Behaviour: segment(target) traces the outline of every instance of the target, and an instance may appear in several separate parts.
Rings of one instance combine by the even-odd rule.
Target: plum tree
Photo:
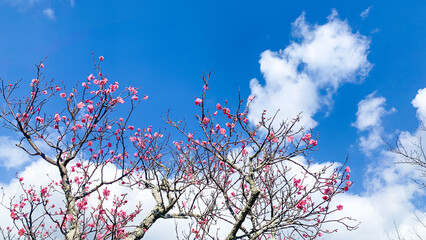
[[[89,75],[83,82],[70,89],[65,84],[57,85],[45,79],[43,74],[44,60],[37,64],[37,76],[31,81],[29,94],[23,97],[16,97],[17,88],[27,84],[23,82],[11,83],[2,80],[0,91],[4,100],[1,116],[6,127],[20,134],[22,138],[17,146],[30,155],[40,158],[55,168],[57,179],[45,186],[26,185],[24,178],[18,177],[23,195],[11,197],[8,204],[4,192],[1,204],[10,212],[11,226],[1,226],[2,237],[6,239],[53,239],[61,235],[66,239],[142,239],[158,219],[187,219],[189,226],[176,230],[177,238],[189,239],[312,239],[335,231],[335,223],[343,224],[349,231],[357,228],[357,222],[349,217],[333,218],[335,212],[343,209],[343,205],[337,205],[333,199],[351,188],[349,168],[343,164],[315,164],[308,160],[308,153],[317,150],[318,139],[311,130],[295,129],[300,115],[291,120],[268,118],[263,114],[261,122],[251,123],[247,117],[253,97],[246,102],[241,99],[233,112],[226,102],[216,104],[214,112],[210,111],[205,102],[209,87],[210,73],[203,78],[204,85],[201,97],[194,101],[200,112],[196,117],[196,130],[190,131],[183,122],[176,122],[167,114],[166,124],[179,133],[182,138],[172,141],[166,129],[156,132],[150,126],[143,128],[129,124],[129,120],[139,103],[148,97],[138,98],[138,88],[130,86],[121,91],[118,82],[112,82],[103,75],[100,63],[105,59],[100,56],[94,63],[94,73]],[[156,204],[145,214],[141,214],[143,202],[136,204],[132,211],[127,211],[129,193],[149,190]],[[110,189],[117,185],[127,189],[127,193],[115,194]],[[127,108],[126,114],[121,116],[120,108]]]

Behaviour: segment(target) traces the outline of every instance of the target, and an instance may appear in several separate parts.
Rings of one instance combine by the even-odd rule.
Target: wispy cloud
[[[362,19],[363,19],[367,18],[373,6],[370,6],[362,12],[361,13],[360,15]]]
[[[359,140],[360,140],[360,145],[362,152],[368,155],[371,154],[369,153],[383,144],[382,136],[384,129],[382,125],[382,118],[387,114],[397,111],[393,108],[387,111],[385,108],[386,98],[382,97],[375,97],[376,91],[367,96],[362,100],[358,104],[358,110],[356,114],[357,118],[355,123],[351,124],[361,132],[367,132],[367,136],[361,136]]]
[[[414,107],[417,108],[417,116],[420,121],[424,124],[426,124],[426,88],[422,88],[424,89],[419,89],[417,94],[415,98],[411,102]]]
[[[15,144],[19,143],[20,142],[9,137],[4,136],[0,136],[0,165],[6,167],[7,169],[12,168],[20,167],[26,163],[30,160],[29,156],[22,150],[16,147]]]
[[[49,8],[48,8],[44,10],[43,9],[43,14],[49,18],[49,19],[54,20],[56,19],[55,13],[53,9]]]
[[[277,119],[290,119],[303,112],[301,126],[312,128],[318,124],[312,117],[324,106],[332,106],[332,97],[336,90],[342,85],[349,82],[359,82],[367,75],[372,66],[367,59],[370,39],[358,33],[353,33],[347,22],[339,19],[336,11],[333,11],[325,25],[310,25],[305,20],[305,14],[301,15],[293,24],[293,35],[299,40],[292,43],[283,50],[276,52],[269,50],[264,51],[261,55],[260,68],[265,80],[265,86],[261,85],[257,79],[252,79],[250,83],[251,92],[256,98],[251,107],[249,118],[252,122],[258,122],[265,107],[271,115],[279,110]]]

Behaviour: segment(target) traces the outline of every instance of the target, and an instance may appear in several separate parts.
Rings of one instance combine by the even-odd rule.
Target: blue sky
[[[364,39],[366,61],[360,64],[367,70],[365,74],[350,73],[352,81],[340,80],[339,86],[328,96],[319,94],[318,101],[328,100],[328,104],[322,104],[310,115],[316,123],[315,131],[320,132],[320,150],[312,156],[316,161],[343,161],[348,154],[355,182],[354,197],[363,197],[366,202],[376,197],[371,194],[367,183],[377,176],[376,166],[396,172],[400,171],[387,163],[394,161],[384,151],[385,147],[381,141],[377,147],[367,150],[362,147],[362,138],[375,134],[391,141],[405,131],[417,137],[420,116],[416,114],[426,103],[416,109],[411,103],[416,96],[418,90],[426,87],[426,62],[424,57],[426,52],[426,4],[422,1],[312,1],[136,1],[0,0],[0,77],[7,80],[32,79],[35,73],[34,64],[47,55],[45,73],[47,77],[70,84],[83,80],[92,70],[91,52],[105,57],[103,68],[110,78],[124,85],[142,86],[141,92],[149,96],[149,100],[141,106],[134,118],[141,125],[164,126],[161,118],[169,108],[175,119],[192,119],[194,97],[200,94],[202,84],[201,73],[212,71],[211,91],[208,101],[213,105],[228,98],[231,104],[237,103],[238,88],[245,99],[251,94],[250,80],[256,78],[261,86],[266,86],[265,76],[260,69],[261,54],[267,50],[274,52],[285,49],[294,42],[303,41],[292,34],[295,28],[292,24],[304,13],[306,24],[312,28],[324,26],[332,21],[328,18],[334,10],[339,14],[333,18],[344,26],[348,26],[352,37]],[[380,119],[363,128],[356,114],[363,99],[365,103],[376,104],[373,113]],[[0,181],[6,185],[15,172],[22,171],[29,163],[29,159],[21,165],[10,168],[4,167],[8,157],[0,154],[2,164]],[[424,213],[424,193],[414,191],[401,203],[412,203],[415,210]],[[1,138],[15,139],[13,135],[4,129],[0,129]],[[384,182],[383,188],[388,186],[384,176],[379,176]],[[409,179],[410,174],[400,173],[404,178]],[[313,90],[325,91],[325,87]],[[400,185],[409,184],[401,180]],[[408,213],[400,213],[407,218]],[[312,75],[314,81],[318,75]]]

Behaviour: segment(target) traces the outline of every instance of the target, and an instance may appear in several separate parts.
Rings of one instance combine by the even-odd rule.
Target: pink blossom
[[[188,133],[188,141],[193,138],[193,134],[192,133]]]
[[[337,210],[341,211],[343,208],[343,206],[339,204],[339,205],[336,206]]]
[[[93,144],[92,140],[91,142],[90,140],[88,143],[88,146],[92,146]]]
[[[301,183],[301,179],[293,178],[294,185],[296,186],[300,184]]]
[[[202,99],[198,98],[196,98],[195,103],[195,105],[200,105],[202,103]]]
[[[138,96],[137,95],[133,95],[131,99],[135,101],[139,100],[138,99]]]
[[[350,171],[350,167],[348,166],[347,165],[344,171],[347,173],[351,172]]]
[[[90,114],[91,113],[94,111],[94,106],[91,104],[90,103],[87,107]]]
[[[148,96],[146,94],[143,98],[143,100],[147,100],[148,98]]]
[[[223,109],[222,108],[222,107],[218,102],[216,105],[216,109],[219,110]]]
[[[25,233],[25,231],[22,227],[18,232],[19,237],[20,236],[23,236]]]
[[[307,200],[305,199],[301,200],[296,206],[297,208],[301,209],[307,204]]]
[[[66,97],[66,93],[60,93],[60,97],[65,98]]]
[[[294,140],[294,136],[288,136],[287,139],[288,142],[292,142]]]
[[[41,123],[39,124],[43,124],[44,120],[44,119],[38,116],[34,119],[39,122]]]
[[[47,192],[47,187],[45,187],[41,189],[41,194],[42,196],[46,196]]]
[[[317,140],[311,139],[310,138],[309,145],[316,146],[317,144]]]
[[[67,214],[66,216],[66,220],[70,222],[74,221],[73,220],[73,216],[71,214]]]
[[[203,124],[207,125],[208,124],[210,120],[206,117],[204,117],[202,121]]]
[[[116,99],[118,103],[119,103],[123,104],[124,102],[124,101],[121,97],[117,97],[117,99]]]
[[[55,122],[59,122],[61,118],[60,119],[60,115],[56,113],[54,117],[54,120]]]
[[[256,97],[254,96],[249,96],[248,100],[251,101]]]
[[[104,57],[102,56],[100,56],[99,59],[99,61],[104,61]]]
[[[243,148],[241,152],[243,156],[245,156],[249,153],[248,152],[244,147],[244,150]]]
[[[44,68],[44,64],[42,62],[39,66],[40,68]]]
[[[87,77],[87,81],[90,81],[91,79],[95,79],[94,78],[93,74],[91,74]]]
[[[220,134],[224,135],[226,133],[226,129],[222,128],[220,130]]]
[[[110,194],[110,189],[109,191],[106,187],[103,191],[103,196],[108,197]]]
[[[23,177],[20,177],[19,180],[20,181],[22,182],[24,179]]]
[[[301,140],[306,141],[310,140],[312,136],[310,135],[312,134],[305,134],[304,137],[303,136]]]
[[[86,105],[82,102],[81,102],[77,104],[77,107],[80,109],[84,107]]]
[[[109,79],[105,78],[103,79],[99,82],[100,86],[106,85],[108,81],[108,80]]]
[[[87,197],[84,197],[84,199],[78,202],[77,203],[77,207],[80,209],[87,209]]]
[[[327,188],[324,190],[324,192],[325,194],[330,195],[334,192],[334,189],[331,187]]]

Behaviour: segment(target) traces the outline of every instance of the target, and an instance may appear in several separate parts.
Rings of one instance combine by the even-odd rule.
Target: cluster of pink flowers
[[[195,103],[195,105],[201,105],[202,103],[202,99],[198,98],[196,98]]]
[[[38,116],[34,119],[41,124],[45,123],[44,122],[44,119],[42,117]]]

